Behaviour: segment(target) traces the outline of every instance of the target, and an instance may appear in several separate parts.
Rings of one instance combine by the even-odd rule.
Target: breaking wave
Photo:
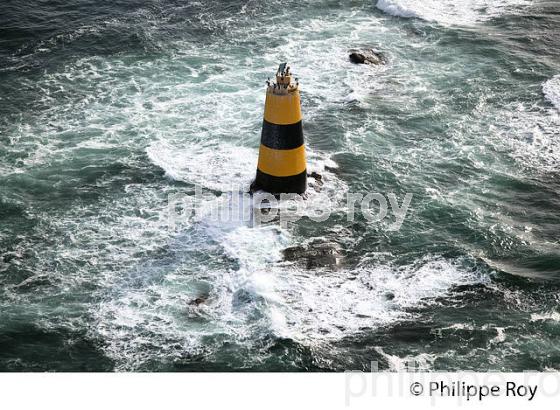
[[[556,108],[560,110],[560,75],[557,75],[543,84],[543,91],[545,98],[553,104]]]
[[[428,21],[432,21],[447,25],[470,25],[488,20],[501,14],[514,11],[521,6],[530,4],[530,0],[467,0],[461,1],[447,0],[378,0],[376,7],[390,15],[406,18],[419,18]]]

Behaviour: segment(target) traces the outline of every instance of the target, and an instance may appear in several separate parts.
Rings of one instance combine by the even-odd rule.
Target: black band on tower
[[[277,194],[287,192],[302,194],[306,191],[307,183],[307,170],[297,175],[285,177],[278,177],[269,175],[257,169],[257,175],[251,187],[252,192],[259,190],[262,190],[273,194]]]
[[[302,126],[302,121],[293,124],[285,125],[279,125],[271,123],[263,119],[263,124],[261,136],[261,144],[262,144],[269,148],[281,150],[294,149],[300,147],[304,142]]]

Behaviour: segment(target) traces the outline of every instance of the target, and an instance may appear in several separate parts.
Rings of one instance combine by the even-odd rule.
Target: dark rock
[[[188,303],[191,306],[198,306],[204,303],[208,300],[208,296],[204,295],[206,296],[200,296],[192,300]]]
[[[391,301],[395,299],[395,297],[394,293],[390,292],[386,292],[384,296],[387,301]]]
[[[321,175],[314,171],[309,174],[309,177],[313,178],[318,181],[322,181],[322,175]]]
[[[352,52],[349,56],[350,61],[355,64],[364,64],[365,62],[365,57],[363,54],[355,52]]]
[[[304,265],[307,269],[311,269],[319,267],[335,267],[340,264],[341,259],[343,258],[341,248],[338,244],[329,242],[322,243],[320,242],[312,242],[304,246],[296,246],[284,249],[283,252],[284,261],[295,262]]]
[[[3,256],[3,262],[6,263],[10,263],[14,258],[15,260],[16,254],[14,253],[8,253],[4,255]]]
[[[387,63],[386,57],[380,52],[373,49],[366,49],[362,50],[350,50],[349,58],[352,63],[358,64],[383,65]]]
[[[311,172],[308,176],[309,187],[314,189],[316,192],[320,192],[323,185],[322,175],[316,172]]]
[[[291,261],[295,261],[303,257],[304,257],[306,250],[304,247],[300,246],[293,246],[295,247],[290,247],[283,250],[284,260]]]

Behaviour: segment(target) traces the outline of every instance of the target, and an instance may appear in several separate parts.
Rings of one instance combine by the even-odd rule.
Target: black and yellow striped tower
[[[296,193],[301,194],[305,192],[307,185],[306,159],[303,135],[299,88],[299,84],[292,82],[290,70],[284,63],[279,66],[275,83],[267,82],[266,98],[256,178],[251,185],[251,192],[262,190],[273,194],[288,193]]]

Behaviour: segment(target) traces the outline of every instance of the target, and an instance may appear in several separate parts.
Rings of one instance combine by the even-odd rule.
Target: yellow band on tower
[[[300,104],[300,98],[298,90],[283,95],[279,95],[268,92],[266,96],[264,119],[272,124],[283,125],[293,124],[299,122],[302,118]]]
[[[263,172],[269,175],[279,177],[293,176],[300,174],[306,170],[306,166],[305,149],[304,145],[294,149],[286,150],[277,150],[261,145],[260,147],[259,154],[258,169]]]

